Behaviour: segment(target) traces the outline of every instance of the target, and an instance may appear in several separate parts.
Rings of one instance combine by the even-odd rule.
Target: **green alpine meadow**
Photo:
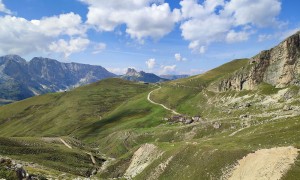
[[[294,0],[55,0],[0,0],[0,180],[300,180],[300,19],[299,13],[300,1]]]
[[[106,79],[68,91],[40,95],[0,107],[0,147],[1,163],[0,176],[9,179],[16,179],[13,169],[16,164],[21,164],[25,172],[39,179],[73,179],[77,178],[106,179],[258,179],[297,179],[300,175],[298,153],[300,146],[300,90],[299,86],[300,34],[296,33],[272,49],[261,53],[249,59],[237,59],[202,74],[177,80],[154,83],[133,82],[117,78]],[[281,69],[275,73],[273,69]]]

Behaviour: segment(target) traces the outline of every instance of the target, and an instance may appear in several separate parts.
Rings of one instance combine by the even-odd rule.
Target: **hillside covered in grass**
[[[300,175],[300,161],[298,153],[300,148],[300,89],[296,82],[298,76],[283,79],[277,79],[277,75],[271,76],[269,72],[276,67],[281,68],[280,63],[271,64],[280,60],[287,64],[283,66],[297,66],[298,60],[286,63],[284,55],[274,59],[275,55],[265,56],[265,51],[250,59],[235,60],[203,74],[183,79],[157,84],[141,84],[118,79],[108,79],[68,92],[43,95],[0,107],[0,156],[20,161],[28,171],[37,174],[41,174],[49,178],[58,178],[91,177],[95,179],[199,179],[234,179],[246,179],[252,176],[256,179],[297,179]],[[289,51],[288,39],[278,46],[290,53],[299,51]],[[276,48],[272,48],[268,54],[277,53]],[[291,71],[283,68],[278,74]],[[190,121],[181,121],[185,117]],[[175,109],[179,114],[173,114]],[[279,84],[270,84],[271,81]]]
[[[121,104],[127,101],[131,98],[151,89],[148,86],[121,80],[116,78],[117,79],[109,79],[90,85],[78,88],[72,91],[59,93],[56,93],[39,96],[12,104],[6,106],[0,107],[0,118],[1,130],[0,135],[5,136],[58,136],[69,135],[77,129],[102,119],[106,114],[113,110]]]

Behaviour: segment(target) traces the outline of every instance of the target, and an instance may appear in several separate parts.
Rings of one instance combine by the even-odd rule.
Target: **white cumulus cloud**
[[[78,37],[80,38],[76,38],[69,40],[71,41],[67,41],[63,39],[61,39],[56,42],[52,42],[49,47],[49,48],[52,52],[61,53],[66,57],[67,57],[74,53],[80,52],[86,49],[90,42],[88,39],[82,38]]]
[[[68,47],[69,50],[64,54],[68,57],[71,53],[80,51],[76,48],[84,47],[82,45],[86,30],[85,26],[82,23],[81,17],[79,15],[72,13],[68,13],[66,14],[62,14],[58,16],[46,17],[39,20],[28,20],[24,18],[8,15],[0,17],[0,54],[21,54],[19,55],[29,54],[35,52],[45,52],[49,53],[49,50],[55,50],[55,52],[62,51],[64,50],[59,50],[60,47]],[[63,38],[71,39],[69,43],[64,40],[56,41]],[[59,47],[55,47],[56,44]],[[69,47],[73,45],[73,48]]]
[[[84,35],[86,31],[86,26],[82,25],[82,21],[81,16],[72,12],[71,13],[63,14],[56,16],[42,18],[41,20],[32,20],[31,23],[38,27],[38,30],[44,34],[48,36],[55,36],[62,35],[62,34],[71,36],[76,35]]]
[[[146,64],[149,69],[153,69],[156,64],[156,60],[152,58],[153,59],[148,59],[150,60],[146,61]]]
[[[206,46],[201,46],[199,50],[200,55],[201,54],[204,54],[206,51]]]
[[[182,56],[180,53],[176,53],[174,56],[176,61],[187,61],[187,59],[183,57]]]
[[[226,37],[226,41],[230,43],[240,42],[243,41],[247,41],[249,38],[250,33],[242,31],[240,32],[236,32],[233,30],[232,30],[229,32],[228,33]]]
[[[89,11],[87,17],[88,18],[87,23],[90,25],[95,26],[98,30],[103,31],[114,31],[117,26],[122,25],[126,25],[126,31],[130,36],[131,38],[136,39],[142,41],[144,38],[149,37],[156,39],[161,38],[173,30],[174,24],[180,20],[180,11],[176,9],[172,11],[168,3],[165,3],[161,0],[129,0],[125,1],[115,0],[81,0],[89,5]]]
[[[0,0],[0,12],[2,12],[8,14],[12,14],[12,12],[8,9],[6,7],[2,1],[3,0]]]
[[[198,53],[204,53],[208,46],[212,43],[225,41],[229,43],[244,41],[248,40],[254,29],[264,27],[272,26],[280,24],[276,19],[281,10],[281,4],[279,0],[232,0],[228,1],[222,0],[205,0],[202,2],[195,0],[183,0],[180,2],[183,21],[180,27],[184,39],[190,41],[189,48]],[[243,30],[236,30],[241,29]]]
[[[162,65],[161,68],[160,74],[164,74],[173,73],[175,72],[177,66],[175,65],[168,65],[166,66]]]
[[[224,8],[224,14],[234,18],[235,22],[235,25],[240,25],[251,24],[259,26],[264,27],[272,25],[277,24],[277,22],[276,18],[279,14],[281,10],[281,2],[278,0],[232,0],[227,3],[226,4]]]

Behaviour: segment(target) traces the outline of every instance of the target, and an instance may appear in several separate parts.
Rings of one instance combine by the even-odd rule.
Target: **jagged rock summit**
[[[300,30],[297,33],[289,37],[282,42],[277,46],[269,50],[263,51],[250,59],[248,65],[244,67],[236,72],[231,76],[219,82],[218,87],[218,91],[237,90],[252,90],[257,88],[257,85],[263,82],[274,86],[278,88],[282,88],[287,86],[292,85],[300,86]]]
[[[134,68],[128,68],[127,72],[126,72],[125,76],[136,76],[137,77],[141,76],[141,73],[137,72]]]
[[[167,79],[162,78],[152,73],[147,73],[143,71],[138,72],[133,68],[128,68],[128,69],[125,75],[121,76],[121,78],[126,80],[139,82],[154,83],[167,81]]]
[[[38,57],[33,58],[32,60],[27,62],[26,60],[17,55],[9,55],[0,57],[0,99],[15,100],[21,100],[36,95],[64,90],[75,87],[87,84],[106,78],[115,77],[116,75],[107,71],[106,69],[100,66],[96,66],[84,64],[72,63],[63,63],[53,59]]]

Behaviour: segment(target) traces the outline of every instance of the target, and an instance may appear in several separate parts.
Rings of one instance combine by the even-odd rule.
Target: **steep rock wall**
[[[285,40],[277,46],[269,50],[263,51],[259,54],[250,59],[249,64],[233,74],[231,77],[224,79],[220,81],[218,87],[218,91],[237,90],[237,91],[244,90],[252,90],[256,88],[258,84],[264,82],[270,84],[279,88],[288,86],[289,85],[295,85],[300,86],[300,31]]]

